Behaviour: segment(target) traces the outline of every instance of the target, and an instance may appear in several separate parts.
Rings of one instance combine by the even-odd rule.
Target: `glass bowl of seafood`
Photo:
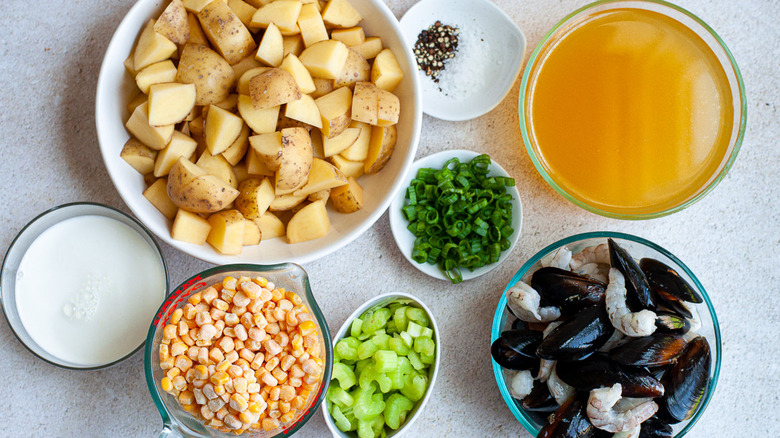
[[[491,332],[491,351],[493,370],[500,392],[511,412],[530,434],[540,437],[600,436],[639,437],[681,437],[687,434],[701,416],[715,391],[721,364],[721,335],[714,307],[704,288],[688,267],[666,249],[639,237],[616,232],[594,232],[575,235],[551,244],[529,259],[517,272],[508,284],[497,306]]]

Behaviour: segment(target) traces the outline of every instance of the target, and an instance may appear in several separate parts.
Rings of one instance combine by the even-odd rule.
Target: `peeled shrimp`
[[[538,375],[538,379],[542,382],[546,382],[552,372],[555,365],[557,361],[544,359],[540,359],[540,367]],[[543,338],[547,337],[551,331],[558,327],[562,322],[558,321],[555,321],[548,324],[548,326],[544,329],[543,334]]]
[[[586,412],[591,424],[595,427],[609,432],[616,433],[630,431],[655,414],[659,406],[649,398],[636,399],[632,398],[621,398],[622,386],[617,383],[610,388],[600,388],[592,390],[589,397]]]
[[[641,426],[639,425],[634,428],[626,431],[617,433],[612,436],[612,438],[638,438],[640,434],[641,430]]]
[[[579,270],[583,265],[591,263],[610,265],[610,257],[608,244],[604,243],[598,245],[585,248],[576,254],[573,255],[569,265],[573,271]]]
[[[652,311],[646,309],[639,312],[630,312],[626,303],[626,292],[625,279],[622,273],[615,268],[611,268],[609,272],[609,281],[606,291],[606,307],[610,320],[615,328],[627,336],[638,337],[647,336],[653,333],[656,329],[655,322],[656,318],[656,314]]]
[[[564,382],[558,377],[554,365],[547,380],[547,384],[551,395],[555,398],[556,402],[560,405],[567,401],[575,393],[575,389]]]
[[[561,315],[560,310],[556,307],[540,307],[540,296],[531,286],[521,281],[519,281],[516,285],[507,290],[507,304],[515,315],[520,319],[527,322],[548,322],[558,319]]]
[[[544,257],[541,261],[541,265],[544,267],[554,267],[562,269],[569,270],[569,266],[572,259],[572,253],[565,245],[551,254]]]
[[[529,394],[530,394],[533,387],[533,383],[534,379],[530,371],[526,370],[516,372],[512,378],[511,378],[509,390],[511,395],[518,400],[525,398]]]
[[[587,276],[595,280],[606,284],[608,280],[607,276],[607,272],[610,266],[604,264],[600,265],[596,263],[588,263],[581,266],[578,270],[574,271],[576,274]]]

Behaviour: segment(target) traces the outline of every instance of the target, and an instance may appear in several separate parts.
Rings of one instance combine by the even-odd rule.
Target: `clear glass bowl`
[[[325,364],[321,382],[317,390],[312,392],[305,406],[292,421],[273,431],[244,432],[240,436],[255,438],[264,438],[288,436],[300,429],[313,415],[324,398],[331,379],[333,360],[333,350],[330,333],[325,319],[313,296],[306,272],[298,264],[287,263],[267,266],[248,264],[236,264],[220,266],[203,271],[186,280],[174,290],[158,311],[150,327],[146,342],[144,365],[148,388],[163,420],[163,428],[159,437],[208,437],[235,438],[235,434],[221,432],[208,426],[182,409],[175,397],[163,391],[159,384],[165,373],[160,367],[159,350],[163,329],[174,310],[185,305],[188,297],[209,286],[220,282],[227,276],[239,277],[243,275],[251,277],[263,276],[277,286],[298,294],[314,318]]]
[[[60,205],[47,210],[33,219],[19,232],[10,245],[3,261],[0,279],[0,303],[7,322],[11,330],[20,342],[33,354],[46,362],[63,368],[77,370],[89,370],[106,368],[122,361],[143,347],[143,342],[121,358],[108,363],[97,365],[83,365],[63,360],[49,353],[38,345],[27,332],[19,316],[16,301],[16,282],[18,270],[23,257],[36,238],[55,224],[74,217],[93,215],[103,216],[117,220],[133,229],[142,237],[157,256],[161,267],[164,280],[163,296],[168,296],[168,270],[159,246],[147,228],[135,219],[123,212],[102,204],[81,202]],[[138,321],[138,324],[145,326],[149,320]]]
[[[721,367],[722,350],[720,329],[714,307],[703,286],[687,266],[670,252],[654,243],[639,237],[622,233],[604,231],[579,234],[561,240],[546,247],[534,255],[517,271],[508,284],[499,302],[494,316],[491,334],[491,344],[510,326],[507,306],[506,291],[521,280],[530,281],[531,274],[540,267],[540,260],[565,245],[575,254],[584,248],[607,242],[607,238],[611,238],[628,252],[635,259],[650,257],[660,261],[673,268],[695,288],[703,297],[704,303],[696,305],[702,324],[699,334],[705,337],[710,345],[712,357],[711,370],[708,388],[701,403],[694,414],[689,420],[673,425],[675,438],[680,438],[687,434],[698,420],[708,405],[715,391]],[[525,411],[517,400],[510,395],[503,368],[491,359],[494,375],[500,392],[506,404],[515,417],[531,435],[537,436],[546,416]]]
[[[521,133],[528,155],[542,178],[557,192],[574,204],[591,212],[608,217],[633,220],[648,219],[664,216],[685,209],[709,193],[725,176],[735,161],[745,135],[747,110],[744,82],[740,71],[732,54],[718,34],[703,21],[683,8],[660,0],[601,0],[587,5],[571,13],[552,28],[542,39],[530,56],[523,74],[519,96],[519,114]],[[555,180],[547,170],[537,145],[532,141],[530,133],[530,119],[527,115],[530,93],[534,88],[539,68],[548,53],[555,47],[556,43],[578,23],[594,14],[615,9],[635,9],[648,10],[665,15],[685,25],[699,36],[716,56],[727,78],[732,95],[733,109],[733,127],[728,148],[719,166],[706,183],[684,201],[671,207],[648,213],[619,212],[609,211],[589,204],[570,193]]]

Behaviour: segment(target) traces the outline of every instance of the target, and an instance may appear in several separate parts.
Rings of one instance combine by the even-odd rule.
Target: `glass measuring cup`
[[[160,383],[165,374],[160,367],[159,348],[164,328],[174,310],[185,305],[188,297],[230,276],[237,278],[241,276],[253,277],[262,276],[280,287],[298,294],[311,314],[316,325],[318,340],[322,346],[322,358],[324,362],[322,380],[293,420],[272,431],[254,431],[250,429],[240,435],[253,438],[264,438],[288,436],[302,427],[313,415],[324,398],[331,379],[333,359],[333,350],[330,333],[326,321],[313,296],[306,272],[298,265],[290,263],[266,266],[247,264],[235,264],[221,266],[206,270],[188,279],[175,289],[157,312],[148,332],[145,349],[144,366],[148,388],[163,421],[163,428],[158,437],[194,437],[201,438],[210,437],[235,438],[234,434],[221,432],[208,426],[184,410],[174,396],[162,390]]]

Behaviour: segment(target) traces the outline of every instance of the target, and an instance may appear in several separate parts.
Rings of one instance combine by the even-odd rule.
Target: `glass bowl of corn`
[[[260,438],[291,435],[310,419],[325,396],[331,379],[333,349],[327,323],[313,296],[306,272],[299,265],[288,263],[268,266],[241,264],[220,266],[198,273],[178,286],[158,311],[151,325],[146,342],[144,365],[148,387],[163,420],[161,436],[210,437],[246,436]]]

